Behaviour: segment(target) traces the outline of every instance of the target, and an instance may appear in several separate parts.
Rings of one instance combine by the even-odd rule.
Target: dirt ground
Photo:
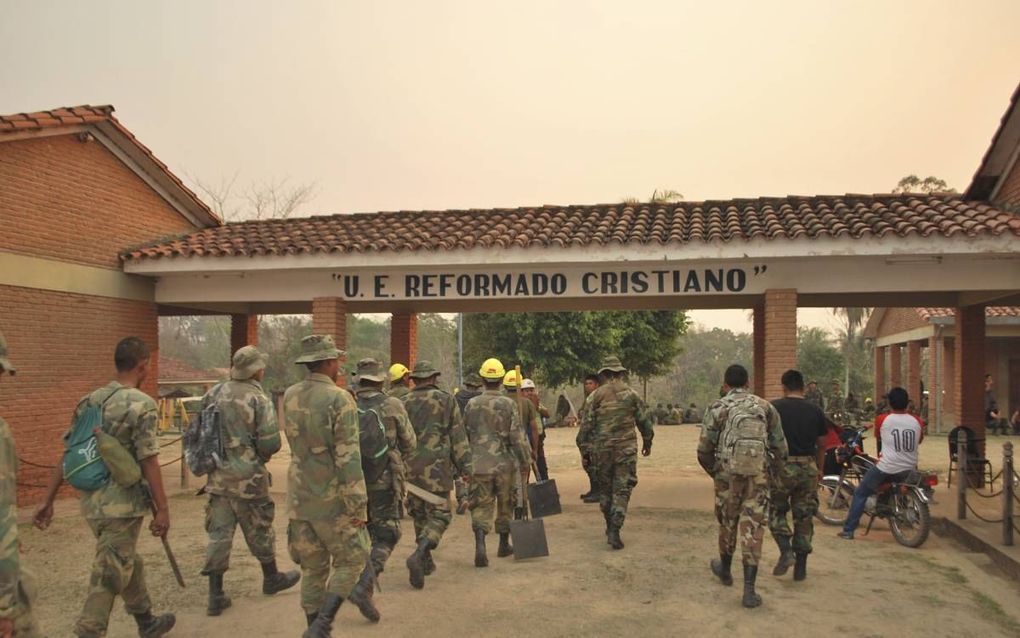
[[[469,516],[457,516],[436,554],[438,569],[421,592],[410,587],[403,562],[413,545],[406,520],[403,538],[381,579],[383,591],[375,596],[384,619],[377,625],[368,624],[353,607],[343,606],[333,633],[339,636],[530,636],[625,635],[658,636],[699,635],[811,637],[838,633],[847,636],[1020,636],[1020,586],[1002,577],[989,560],[933,535],[919,551],[898,546],[881,522],[871,534],[850,543],[835,537],[836,529],[818,524],[806,583],[770,575],[778,552],[768,536],[759,586],[765,605],[753,611],[740,608],[740,589],[721,586],[708,572],[708,561],[716,552],[711,485],[695,462],[697,431],[693,426],[659,427],[652,457],[639,460],[639,479],[623,535],[627,549],[612,552],[604,542],[602,519],[595,505],[583,505],[577,497],[586,487],[573,441],[576,429],[551,430],[546,442],[549,464],[561,495],[565,513],[545,519],[551,556],[523,562],[495,558],[495,543],[490,541],[490,568],[475,569]],[[156,610],[173,609],[179,617],[174,637],[237,636],[294,637],[304,628],[296,589],[268,599],[260,594],[260,569],[237,535],[232,569],[226,574],[226,587],[235,605],[218,619],[204,616],[206,585],[199,573],[204,555],[203,504],[191,491],[173,496],[171,540],[189,587],[177,588],[157,540],[147,535],[140,545]],[[40,586],[38,613],[48,636],[68,636],[85,594],[93,541],[83,520],[68,506],[45,534],[23,525],[24,564],[33,571]],[[279,562],[284,569],[292,566],[285,549],[286,516],[282,504],[286,455],[274,460]],[[945,438],[926,440],[922,465],[945,469]],[[133,623],[118,602],[112,618],[110,637],[135,636]],[[948,498],[944,484],[938,495]]]

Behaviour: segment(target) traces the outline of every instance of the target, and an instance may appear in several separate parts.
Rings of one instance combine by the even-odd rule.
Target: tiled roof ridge
[[[921,319],[925,321],[940,318],[947,318],[955,316],[955,309],[950,307],[917,307],[913,309]],[[1020,317],[1020,306],[1001,306],[987,305],[985,309],[986,318],[997,317]]]
[[[400,211],[241,221],[125,250],[121,257],[126,260],[182,256],[278,256],[315,254],[525,248],[533,247],[560,248],[634,244],[663,246],[739,241],[797,239],[863,239],[890,237],[967,237],[1011,235],[1020,236],[1020,215],[997,209],[983,202],[966,202],[951,194],[796,196],[657,204],[612,204],[431,211]]]

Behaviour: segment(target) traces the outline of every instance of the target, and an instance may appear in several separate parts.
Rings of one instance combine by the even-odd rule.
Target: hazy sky
[[[104,1],[0,0],[0,113],[12,113],[88,103],[115,105],[118,118],[176,172],[215,182],[237,174],[240,181],[288,179],[316,183],[316,195],[302,214],[408,209],[599,203],[650,195],[654,188],[676,188],[689,199],[889,191],[904,174],[939,175],[960,191],[968,184],[1020,77],[1020,1],[968,1],[640,2],[456,2]],[[698,322],[747,328],[744,313],[697,313]],[[803,312],[801,321],[826,326],[824,311]]]

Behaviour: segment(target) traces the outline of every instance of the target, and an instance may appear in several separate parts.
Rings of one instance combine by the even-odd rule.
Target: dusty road
[[[740,589],[722,587],[706,568],[716,549],[711,486],[695,462],[695,427],[659,427],[652,458],[639,461],[639,480],[623,535],[627,548],[614,553],[604,542],[602,520],[596,505],[584,505],[576,498],[585,486],[573,442],[576,430],[551,430],[547,443],[549,462],[564,502],[564,514],[545,519],[551,557],[524,562],[496,558],[492,543],[489,569],[475,569],[469,517],[457,516],[436,556],[438,570],[422,592],[410,588],[403,562],[412,545],[405,520],[405,536],[381,579],[383,590],[376,598],[384,619],[378,626],[367,623],[353,607],[342,607],[334,636],[576,636],[580,635],[701,636],[951,636],[1020,636],[1020,586],[999,576],[986,559],[934,536],[918,551],[897,546],[880,522],[870,536],[850,543],[835,538],[835,528],[818,525],[808,581],[797,584],[770,576],[778,552],[769,537],[759,587],[765,606],[748,612],[739,606]],[[184,591],[176,587],[157,540],[146,536],[141,543],[150,589],[158,610],[173,609],[178,613],[178,629],[171,635],[183,637],[222,636],[297,637],[304,627],[296,590],[269,599],[260,594],[260,571],[237,533],[232,569],[226,574],[226,587],[235,605],[218,619],[204,616],[206,583],[199,575],[204,553],[203,499],[182,493],[172,499],[172,541],[189,585]],[[34,572],[41,589],[38,611],[48,636],[68,636],[85,593],[93,541],[84,522],[74,514],[57,519],[46,534],[23,526],[24,561]],[[926,467],[944,467],[944,439],[932,438],[923,448]],[[133,624],[118,601],[109,636],[134,636]],[[280,567],[290,567],[285,548],[286,518],[281,504],[277,523]],[[274,460],[275,498],[281,503],[285,458]]]

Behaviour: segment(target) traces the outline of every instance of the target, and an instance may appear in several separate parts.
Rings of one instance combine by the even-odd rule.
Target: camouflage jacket
[[[471,445],[471,456],[475,475],[495,474],[510,470],[515,459],[521,468],[529,467],[532,459],[531,451],[520,424],[519,414],[511,399],[503,395],[497,390],[490,390],[482,393],[468,402],[464,417],[465,428]]]
[[[482,390],[468,390],[461,388],[454,395],[461,413],[461,416],[464,417],[467,404],[472,399],[482,394]]]
[[[433,385],[418,385],[404,398],[404,405],[417,438],[417,447],[408,460],[408,480],[421,488],[435,492],[447,492],[452,489],[455,476],[471,476],[473,472],[470,446],[464,428],[459,409],[453,396]]]
[[[264,498],[268,496],[270,479],[265,463],[281,448],[281,439],[275,409],[257,379],[244,380],[229,380],[214,387],[203,397],[202,410],[214,402],[221,414],[221,422],[226,458],[222,466],[208,475],[206,491],[211,494],[248,499]]]
[[[158,454],[157,430],[157,406],[153,399],[140,390],[113,381],[81,399],[72,418],[72,426],[65,437],[69,435],[79,414],[89,403],[100,404],[106,401],[103,410],[102,430],[116,438],[135,459],[140,461]],[[148,502],[141,483],[125,489],[111,479],[105,486],[90,492],[80,492],[82,513],[86,519],[131,518],[142,517],[149,513]]]
[[[0,417],[0,619],[13,618],[18,612],[20,597],[18,593],[20,574],[16,495],[17,458],[12,434],[6,422]]]
[[[531,442],[534,430],[540,434],[543,430],[539,413],[535,405],[528,398],[524,398],[519,403],[519,411],[521,425],[529,442]],[[518,396],[516,392],[506,392],[505,395],[508,398],[516,405],[518,404]]]
[[[842,414],[845,410],[844,399],[842,395],[838,393],[830,393],[826,399],[826,408],[825,413],[828,415]]]
[[[650,441],[654,438],[654,429],[643,402],[639,396],[622,379],[616,379],[602,385],[593,392],[590,398],[591,404],[590,408],[594,425],[594,439],[597,444],[612,444],[623,442],[636,441],[635,427],[639,428],[643,440]]]
[[[592,393],[585,397],[578,415],[579,419],[579,424],[578,433],[576,437],[576,443],[583,451],[591,446],[593,441],[593,424],[591,412],[591,401]]]
[[[402,400],[404,400],[411,391],[409,387],[405,385],[396,385],[391,387],[387,394],[388,396],[396,398]]]
[[[417,447],[417,437],[411,425],[403,401],[389,396],[374,388],[364,388],[357,392],[357,405],[360,410],[375,409],[380,416],[386,435],[390,451],[390,466],[377,483],[366,485],[369,490],[391,489],[394,485],[394,470],[397,474],[397,478],[402,481],[406,473],[406,461]]]
[[[344,518],[362,521],[367,520],[367,492],[361,462],[358,413],[355,402],[349,393],[339,387],[326,375],[311,372],[306,379],[288,388],[284,395],[285,431],[291,450],[291,460],[288,471],[288,503],[289,517],[294,520],[333,520]]]
[[[814,391],[808,390],[805,393],[805,400],[815,405],[820,409],[824,409],[824,402],[823,397],[821,392],[816,388]]]
[[[711,475],[715,477],[717,461],[717,449],[721,433],[727,424],[730,410],[741,402],[752,402],[760,404],[765,410],[768,441],[771,458],[770,464],[774,469],[780,466],[788,457],[788,447],[778,411],[771,403],[751,393],[745,388],[736,388],[731,390],[723,397],[714,402],[706,411],[703,420],[701,433],[697,450],[699,464]]]

